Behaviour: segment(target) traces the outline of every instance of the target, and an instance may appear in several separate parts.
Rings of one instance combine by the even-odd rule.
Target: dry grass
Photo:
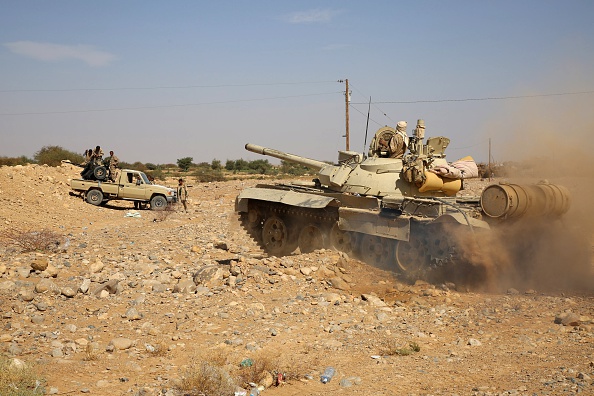
[[[184,395],[191,396],[225,396],[232,395],[235,391],[236,387],[235,383],[227,371],[209,361],[201,360],[200,361],[192,363],[183,375],[179,385],[179,389]]]
[[[279,353],[275,354],[265,351],[258,352],[248,359],[244,359],[226,349],[212,349],[194,359],[182,376],[178,390],[188,396],[217,396],[230,395],[234,393],[237,385],[247,388],[249,383],[260,383],[265,376],[275,378],[278,374],[282,374],[283,379],[287,381],[300,378],[306,373],[307,367],[302,355],[294,354],[283,356]],[[239,364],[244,361],[244,365]]]
[[[99,349],[92,343],[90,343],[86,345],[85,351],[85,355],[83,358],[84,361],[95,361],[99,359],[100,354]]]
[[[268,353],[264,352],[260,352],[250,358],[252,365],[238,366],[238,378],[240,383],[247,384],[251,382],[258,383],[263,373],[267,372],[272,373],[277,368],[275,365],[275,357]]]
[[[152,356],[165,356],[168,354],[169,350],[169,346],[167,342],[166,342],[164,338],[161,338],[157,340],[157,341],[152,347],[149,351]]]
[[[413,342],[409,342],[407,346],[403,347],[402,345],[397,343],[395,339],[389,339],[384,341],[380,347],[380,354],[386,356],[407,356],[420,351],[420,347],[417,343]]]
[[[295,380],[303,377],[306,372],[308,367],[302,355],[298,354],[288,354],[272,353],[268,351],[260,351],[250,358],[252,365],[243,367],[239,365],[237,374],[240,382],[246,384],[251,382],[258,383],[267,371],[274,378],[280,373],[285,381]]]
[[[63,236],[48,229],[36,230],[28,230],[9,229],[0,231],[0,240],[5,246],[15,248],[22,252],[56,252],[64,241]]]
[[[20,365],[16,364],[11,360],[3,356],[0,356],[0,395],[5,396],[31,396],[44,395],[45,393],[44,388],[45,380],[37,376],[33,369],[27,365]]]

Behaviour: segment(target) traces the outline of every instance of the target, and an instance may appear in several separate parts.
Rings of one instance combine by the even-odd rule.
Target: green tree
[[[177,160],[177,164],[180,169],[186,172],[187,172],[192,164],[193,160],[193,157],[185,157]]]
[[[145,165],[146,169],[151,170],[156,170],[158,166],[152,163],[146,163]]]
[[[229,171],[233,171],[235,168],[235,160],[231,160],[227,159],[225,165],[225,169]]]
[[[43,146],[39,151],[35,153],[34,158],[38,164],[46,164],[50,166],[59,166],[62,160],[69,160],[73,163],[82,163],[83,159],[82,155],[76,153],[65,149],[59,146]]]
[[[213,159],[211,163],[211,169],[216,170],[222,170],[222,166],[221,161],[217,159]]]
[[[265,174],[269,173],[272,167],[268,160],[264,159],[260,159],[258,160],[254,160],[249,162],[248,167],[250,171],[250,173]]]

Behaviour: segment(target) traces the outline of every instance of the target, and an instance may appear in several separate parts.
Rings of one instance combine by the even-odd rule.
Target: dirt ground
[[[113,202],[98,208],[69,193],[68,179],[77,177],[79,169],[66,164],[56,168],[32,165],[0,168],[0,231],[46,231],[57,240],[54,253],[22,253],[5,239],[0,249],[0,350],[35,367],[46,379],[47,394],[138,395],[177,395],[175,388],[198,360],[217,360],[232,376],[241,372],[241,362],[265,360],[276,366],[270,370],[288,375],[285,384],[263,388],[262,395],[537,395],[594,394],[594,303],[591,273],[592,233],[590,212],[580,212],[580,181],[570,181],[568,187],[577,192],[569,219],[581,218],[585,223],[565,221],[567,229],[539,249],[546,271],[537,271],[540,276],[552,274],[543,284],[509,276],[488,290],[447,283],[404,282],[394,272],[379,269],[329,249],[279,258],[266,256],[239,226],[233,200],[243,188],[257,184],[252,180],[197,184],[188,179],[190,200],[188,214],[179,209],[167,212],[135,211],[131,202]],[[321,384],[319,377],[326,366],[335,366],[336,374],[328,384]],[[489,182],[471,181],[465,194],[479,193]],[[272,378],[254,379],[261,385],[270,385]],[[174,187],[174,179],[164,183]]]

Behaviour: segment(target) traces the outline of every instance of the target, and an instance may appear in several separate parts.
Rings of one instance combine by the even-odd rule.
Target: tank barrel
[[[254,144],[248,143],[244,146],[246,150],[259,154],[273,157],[291,162],[300,164],[307,167],[312,168],[318,171],[329,164],[327,164],[321,161],[311,159],[283,152],[273,149],[260,146]]]

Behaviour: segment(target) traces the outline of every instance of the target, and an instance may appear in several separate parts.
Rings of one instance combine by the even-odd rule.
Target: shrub
[[[213,170],[209,168],[208,169],[202,168],[198,168],[193,174],[197,182],[203,182],[224,181],[225,177],[221,170]]]
[[[34,155],[34,159],[40,164],[46,164],[50,166],[59,166],[62,160],[69,160],[73,163],[83,163],[83,156],[74,152],[65,149],[59,146],[44,146]]]
[[[64,238],[60,235],[50,230],[44,229],[38,231],[36,230],[28,230],[9,229],[0,231],[0,240],[6,245],[10,245],[18,249],[23,252],[52,252],[57,250],[64,241]]]
[[[45,380],[37,376],[32,368],[21,362],[17,364],[15,360],[11,360],[4,356],[0,356],[0,394],[4,396],[33,396],[45,394],[44,386]]]
[[[191,396],[226,396],[231,395],[235,392],[236,386],[230,375],[222,368],[205,359],[191,365],[184,373],[180,382],[179,389],[184,395]]]
[[[407,356],[420,351],[420,346],[414,342],[410,342],[405,348],[399,345],[392,339],[391,339],[384,342],[384,343],[380,349],[380,354],[388,356]]]
[[[22,156],[18,157],[0,157],[0,166],[4,165],[9,166],[24,165],[35,162],[33,159],[30,159],[25,156]]]

